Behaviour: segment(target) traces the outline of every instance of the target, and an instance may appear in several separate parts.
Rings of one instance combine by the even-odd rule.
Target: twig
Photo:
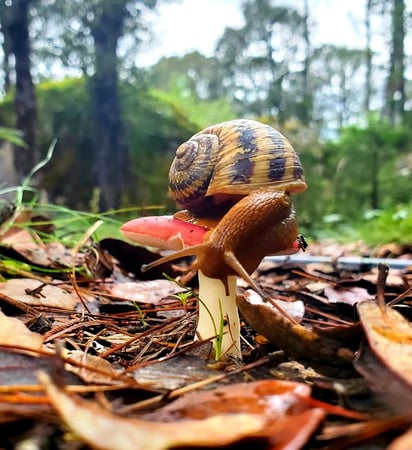
[[[267,355],[258,360],[235,369],[233,371],[217,375],[188,385],[171,391],[164,395],[158,395],[149,399],[133,404],[121,408],[116,411],[119,414],[126,414],[131,412],[148,408],[166,400],[174,399],[182,395],[204,387],[248,370],[265,364],[269,362],[273,359],[272,355]]]
[[[389,267],[384,264],[378,264],[378,271],[376,296],[376,300],[379,307],[382,313],[382,314],[386,313],[385,290],[386,281],[389,271]]]

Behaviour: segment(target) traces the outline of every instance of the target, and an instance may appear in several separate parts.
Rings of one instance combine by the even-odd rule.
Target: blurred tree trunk
[[[305,0],[304,3],[303,26],[303,37],[305,45],[305,53],[303,73],[303,103],[300,118],[304,124],[308,124],[310,122],[312,110],[313,100],[313,96],[310,90],[310,85],[309,81],[310,77],[311,48],[309,26],[309,9],[308,0]]]
[[[3,63],[4,83],[4,89],[6,93],[9,92],[11,85],[11,78],[10,74],[11,70],[10,65],[11,49],[10,34],[9,30],[10,14],[10,7],[7,7],[4,2],[0,6],[0,25],[2,32],[3,38],[2,45],[3,55],[4,55],[2,63]]]
[[[104,0],[99,3],[96,9],[96,17],[91,30],[94,41],[95,61],[95,73],[92,79],[92,101],[95,124],[95,154],[98,185],[100,192],[100,201],[99,206],[101,210],[105,210],[120,207],[122,193],[130,174],[127,148],[126,148],[121,118],[117,66],[117,44],[123,30],[124,21],[127,13],[126,8],[127,0]]]
[[[386,115],[393,124],[402,121],[404,116],[405,96],[405,54],[404,50],[405,30],[405,5],[404,0],[392,0],[392,21],[390,61],[389,71],[386,88]]]
[[[38,147],[37,138],[38,126],[37,107],[34,86],[31,74],[30,49],[30,42],[28,24],[28,16],[31,0],[13,0],[10,6],[10,21],[8,26],[8,30],[10,38],[10,47],[15,59],[15,76],[16,80],[15,95],[16,127],[23,132],[23,138],[27,145],[24,149],[17,147],[14,154],[14,164],[17,175],[19,181],[23,180],[37,162],[38,160]]]
[[[366,49],[365,47],[366,61],[365,63],[366,67],[365,84],[365,88],[364,109],[366,113],[370,113],[370,107],[372,84],[372,61],[373,55],[371,47],[371,17],[373,4],[373,0],[367,0],[366,4],[365,19]]]

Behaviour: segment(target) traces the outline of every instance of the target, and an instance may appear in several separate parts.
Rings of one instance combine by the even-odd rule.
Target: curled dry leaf
[[[28,350],[41,350],[43,345],[43,337],[39,334],[30,331],[22,321],[16,318],[10,317],[7,316],[0,311],[0,345],[15,346],[24,348]]]
[[[368,347],[359,352],[354,363],[355,367],[368,381],[372,389],[381,395],[383,400],[398,414],[412,420],[412,327],[411,323],[395,310],[389,307],[382,309],[374,302],[365,302],[357,305],[360,321],[366,336]]]
[[[54,307],[69,310],[74,310],[76,305],[79,301],[78,297],[73,295],[66,291],[56,286],[41,283],[40,281],[26,278],[21,278],[17,279],[11,279],[5,282],[0,283],[0,292],[14,299],[33,306],[41,306]]]
[[[218,447],[230,444],[249,436],[254,436],[260,432],[264,424],[264,419],[257,414],[245,413],[226,415],[216,415],[203,420],[191,420],[179,422],[163,423],[150,422],[145,420],[122,418],[106,411],[94,403],[69,394],[52,383],[46,374],[40,373],[39,380],[45,387],[51,403],[58,412],[65,423],[80,439],[94,448],[113,450],[164,450],[180,446],[199,446]]]
[[[237,301],[240,312],[248,324],[258,332],[287,353],[291,354],[298,357],[304,357],[312,360],[329,364],[344,365],[351,364],[354,356],[351,350],[340,346],[338,342],[321,336],[315,332],[306,328],[298,323],[293,322],[278,312],[270,305],[266,303],[258,304],[253,304],[244,296],[238,296]]]
[[[386,307],[383,311],[376,302],[366,302],[357,305],[360,321],[365,333],[368,344],[372,351],[390,370],[411,387],[411,401],[412,399],[412,324],[393,308]]]

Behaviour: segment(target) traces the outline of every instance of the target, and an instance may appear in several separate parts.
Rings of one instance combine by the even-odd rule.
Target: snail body
[[[184,256],[193,255],[198,257],[191,268],[200,269],[207,277],[220,279],[226,285],[227,278],[232,275],[241,276],[260,292],[250,275],[266,255],[285,252],[292,248],[297,238],[297,221],[290,194],[304,191],[307,187],[304,178],[303,170],[297,154],[284,136],[271,127],[252,120],[234,120],[211,126],[196,134],[178,148],[169,173],[169,190],[176,203],[188,210],[174,215],[178,219],[211,226],[202,243],[180,251],[150,264],[146,268]]]
[[[283,193],[268,191],[256,191],[243,198],[232,207],[216,226],[206,234],[203,243],[181,250],[173,254],[162,258],[141,268],[145,271],[162,263],[186,256],[196,255],[196,261],[191,265],[190,270],[200,269],[207,277],[220,279],[228,290],[227,281],[229,276],[237,275],[243,278],[258,292],[263,295],[261,290],[250,276],[257,267],[265,255],[280,253],[288,249],[293,249],[297,236],[297,225],[296,216],[289,196]]]

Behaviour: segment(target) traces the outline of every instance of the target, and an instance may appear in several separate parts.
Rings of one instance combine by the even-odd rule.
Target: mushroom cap
[[[157,248],[161,249],[178,250],[198,244],[202,242],[208,228],[176,219],[171,216],[149,216],[147,217],[142,217],[128,221],[121,227],[120,231],[127,239],[145,246]]]
[[[132,241],[148,247],[170,250],[179,250],[199,244],[203,242],[205,235],[211,229],[208,227],[191,223],[177,219],[172,216],[149,216],[134,219],[127,222],[122,226],[120,230],[124,237]],[[296,253],[301,249],[301,244],[297,239],[293,244],[291,248],[284,250],[278,253],[284,255]]]

